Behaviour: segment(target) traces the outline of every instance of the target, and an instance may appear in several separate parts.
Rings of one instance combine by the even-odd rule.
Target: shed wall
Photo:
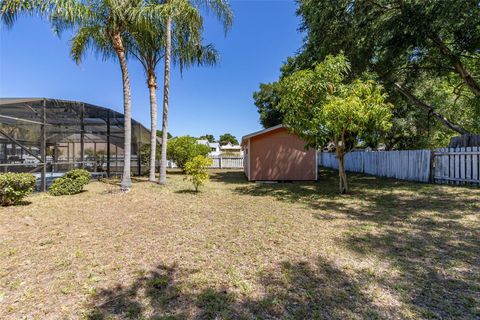
[[[251,138],[249,151],[250,155],[250,180],[284,180],[288,181],[307,180],[316,180],[316,151],[313,149],[305,150],[305,142],[300,138],[294,134],[289,134],[285,128],[278,128],[280,129],[256,136]]]

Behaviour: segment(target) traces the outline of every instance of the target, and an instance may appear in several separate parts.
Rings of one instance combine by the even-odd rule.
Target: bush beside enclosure
[[[0,204],[3,206],[8,206],[18,204],[24,197],[33,192],[35,186],[36,178],[32,174],[24,173],[5,173],[0,175]]]
[[[85,185],[88,184],[91,179],[91,173],[83,169],[75,169],[68,172],[63,176],[54,180],[52,184],[49,189],[49,193],[55,196],[66,195],[70,195],[80,193]]]

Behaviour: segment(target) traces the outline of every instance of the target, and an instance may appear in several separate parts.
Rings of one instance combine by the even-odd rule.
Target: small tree
[[[348,186],[344,163],[345,155],[355,147],[357,141],[386,130],[390,127],[391,110],[392,106],[385,102],[386,96],[382,86],[370,79],[346,82],[346,77],[350,68],[349,63],[343,55],[329,56],[322,62],[316,65],[313,70],[300,70],[285,78],[280,82],[282,98],[278,107],[284,114],[284,124],[307,141],[310,147],[321,148],[328,142],[334,142],[339,165],[339,189],[342,194],[348,192]]]
[[[194,186],[196,192],[198,192],[199,187],[205,184],[209,179],[209,175],[207,171],[207,168],[212,165],[212,159],[200,155],[195,157],[191,160],[186,163],[185,171],[186,175],[187,175],[185,179],[191,181]]]
[[[225,145],[229,143],[229,142],[233,145],[238,145],[238,141],[236,138],[236,137],[229,133],[224,133],[226,134],[221,135],[219,141],[219,142],[221,145]]]
[[[192,137],[188,136],[180,136],[182,137],[177,137],[170,140],[167,149],[167,153],[168,159],[176,163],[176,165],[184,171],[187,162],[191,160],[195,157],[201,155],[206,157],[210,151],[210,149],[207,145],[198,144],[196,139]]]

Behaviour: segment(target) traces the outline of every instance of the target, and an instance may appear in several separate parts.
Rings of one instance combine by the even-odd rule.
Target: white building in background
[[[240,145],[233,145],[229,142],[228,144],[224,145],[223,146],[216,142],[210,142],[207,140],[197,140],[197,143],[208,146],[210,149],[209,156],[218,156],[222,155],[233,156],[243,156],[243,152]]]
[[[220,146],[220,150],[222,154],[234,155],[234,156],[238,155],[239,156],[243,156],[243,152],[241,146],[239,145],[234,145],[229,142],[226,145]]]
[[[209,156],[219,156],[221,153],[220,144],[215,142],[210,142],[207,140],[197,140],[197,143],[208,146],[210,149]]]

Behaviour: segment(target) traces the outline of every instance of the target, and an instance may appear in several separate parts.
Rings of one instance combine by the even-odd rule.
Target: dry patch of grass
[[[341,196],[336,194],[337,182],[333,172],[322,172],[319,183],[257,185],[246,182],[239,171],[212,171],[213,179],[199,194],[192,194],[190,185],[177,173],[169,174],[169,184],[163,187],[138,179],[130,193],[117,193],[114,183],[90,183],[82,194],[56,198],[43,193],[30,196],[27,205],[0,209],[0,319],[176,319],[328,318],[347,319],[380,318],[386,319],[451,318],[474,319],[480,317],[480,189],[416,184],[351,174],[352,194]]]

